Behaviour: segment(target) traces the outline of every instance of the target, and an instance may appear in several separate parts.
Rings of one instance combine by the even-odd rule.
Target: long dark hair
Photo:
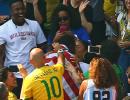
[[[51,16],[51,30],[50,28],[51,33],[50,33],[52,37],[54,37],[56,33],[56,31],[57,31],[59,27],[58,14],[60,11],[64,11],[67,12],[70,20],[70,25],[71,29],[76,29],[80,27],[81,27],[81,22],[79,14],[70,6],[62,5],[64,4],[59,4],[54,10]]]
[[[101,46],[102,44],[102,46],[100,50],[101,50],[101,56],[105,57],[106,58],[113,64],[117,64],[120,54],[121,49],[120,48],[117,43],[118,42],[116,42],[112,40],[105,40],[107,41],[102,42]]]

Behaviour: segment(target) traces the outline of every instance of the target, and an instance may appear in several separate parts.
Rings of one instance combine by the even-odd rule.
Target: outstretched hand
[[[61,47],[61,46],[58,42],[54,42],[52,45],[54,49],[54,50],[58,51]]]
[[[79,7],[79,13],[83,13],[85,9],[88,5],[90,2],[91,1],[86,0],[84,1],[82,1]]]
[[[28,74],[27,70],[26,70],[22,64],[17,64],[19,71],[23,78],[25,78]]]

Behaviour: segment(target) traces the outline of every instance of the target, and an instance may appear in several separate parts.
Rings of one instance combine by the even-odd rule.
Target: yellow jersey
[[[110,16],[114,16],[115,14],[116,4],[116,0],[113,4],[109,1],[111,0],[104,0],[104,5],[103,10],[104,8],[104,13]]]
[[[36,69],[25,78],[23,84],[23,98],[25,99],[29,98],[33,98],[33,100],[64,100],[63,91],[62,80],[62,76],[64,72],[64,69],[62,65],[61,64],[57,64],[53,66],[46,66],[39,68]]]
[[[8,98],[8,100],[17,100],[17,98],[15,94],[13,92],[9,91]]]

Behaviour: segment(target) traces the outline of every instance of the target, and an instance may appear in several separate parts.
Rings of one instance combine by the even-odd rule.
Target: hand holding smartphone
[[[66,24],[61,24],[59,30],[60,33],[62,33],[66,31],[69,31],[69,26]]]

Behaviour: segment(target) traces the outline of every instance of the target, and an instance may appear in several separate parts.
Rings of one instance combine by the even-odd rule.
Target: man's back
[[[64,70],[63,66],[61,64],[57,64],[51,67],[45,66],[44,67],[35,69],[31,74],[26,77],[24,81],[23,88],[24,93],[23,93],[24,98],[32,98],[36,100],[62,100],[64,99],[63,94],[62,77]]]

